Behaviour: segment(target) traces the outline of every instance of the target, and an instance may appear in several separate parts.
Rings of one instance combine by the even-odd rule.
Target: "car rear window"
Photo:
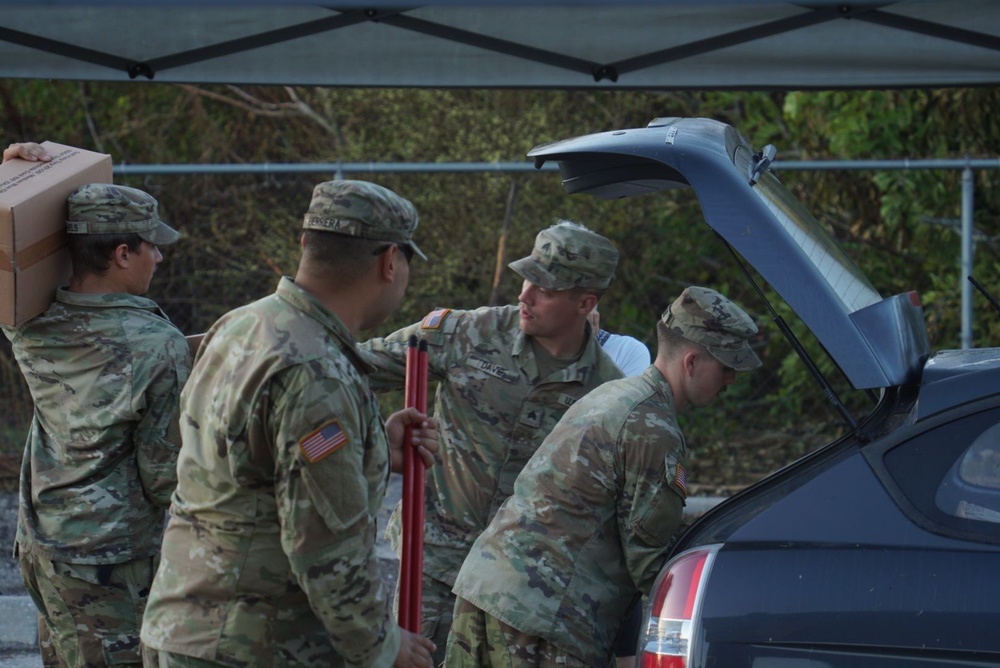
[[[930,428],[888,450],[883,457],[885,468],[898,489],[914,508],[928,520],[921,523],[936,532],[1000,543],[1000,408],[963,415]]]
[[[1000,523],[1000,423],[982,432],[963,453],[938,487],[936,502],[941,510],[954,516],[989,522]]]

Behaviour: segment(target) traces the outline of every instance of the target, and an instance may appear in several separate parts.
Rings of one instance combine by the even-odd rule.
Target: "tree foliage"
[[[639,126],[658,116],[705,116],[731,123],[755,146],[775,143],[779,160],[958,157],[992,157],[1000,143],[1000,91],[992,89],[802,92],[786,93],[369,89],[193,86],[2,80],[0,84],[0,126],[7,141],[48,139],[112,154],[115,164],[473,162],[522,161],[533,146],[585,133]],[[381,329],[387,331],[416,320],[437,304],[465,309],[488,303],[495,289],[499,302],[515,302],[521,282],[508,270],[494,287],[502,222],[511,216],[501,266],[529,252],[535,232],[560,218],[576,220],[613,239],[623,253],[618,278],[601,304],[603,323],[654,345],[654,319],[686,284],[706,284],[721,290],[759,316],[765,371],[743,378],[717,408],[690,419],[693,444],[720,444],[765,433],[779,440],[837,419],[769,321],[767,312],[715,235],[701,221],[701,208],[692,193],[681,191],[612,202],[565,195],[556,176],[543,173],[399,173],[372,175],[355,172],[344,177],[373,179],[413,200],[422,216],[417,238],[432,262],[415,264],[405,304]],[[185,332],[203,331],[226,311],[272,292],[279,275],[295,273],[301,220],[314,184],[336,174],[304,173],[297,175],[149,175],[117,178],[158,197],[165,218],[185,233],[182,241],[167,250],[150,292]],[[959,216],[961,174],[956,171],[787,172],[778,174],[843,243],[885,296],[916,288],[922,295],[935,347],[956,347],[959,328],[959,236],[949,223]],[[996,286],[997,170],[975,172],[977,248],[975,272],[987,286]],[[0,357],[0,400],[12,408],[0,427],[5,449],[16,450],[30,411],[22,385],[7,355]],[[998,337],[1000,317],[986,313],[975,320],[975,340],[982,345]],[[819,366],[835,379],[837,372],[827,360]],[[867,399],[851,398],[858,410]],[[778,304],[782,317],[795,319]]]

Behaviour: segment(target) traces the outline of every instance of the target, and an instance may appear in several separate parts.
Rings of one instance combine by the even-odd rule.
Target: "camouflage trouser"
[[[225,665],[217,663],[204,659],[196,658],[164,651],[159,651],[156,662],[149,662],[148,657],[144,668],[221,668]]]
[[[421,621],[421,635],[431,639],[436,645],[436,650],[432,656],[435,667],[444,662],[446,641],[452,624],[452,615],[455,603],[455,596],[451,592],[451,586],[444,583],[423,573],[422,580]],[[398,619],[399,599],[399,589],[398,582],[392,607],[397,620]]]
[[[113,665],[141,665],[140,631],[143,613],[156,566],[154,557],[114,565],[94,565],[54,562],[40,555],[20,553],[19,560],[23,581],[39,612],[39,648],[45,668],[85,666],[89,668]]]
[[[545,640],[522,632],[506,624],[459,597],[456,602],[452,627],[447,642],[445,668],[526,668],[530,667],[547,668],[556,666],[570,668],[593,668],[580,659],[568,654]]]

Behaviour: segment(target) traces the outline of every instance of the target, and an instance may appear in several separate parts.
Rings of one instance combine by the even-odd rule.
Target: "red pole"
[[[404,433],[403,452],[403,480],[401,525],[402,533],[402,548],[400,562],[400,570],[398,622],[402,628],[412,631],[414,622],[411,615],[413,610],[412,595],[413,589],[411,560],[415,505],[413,501],[415,476],[415,454],[411,446],[412,434],[412,426],[407,426]],[[409,337],[406,356],[405,385],[405,407],[416,407],[417,403],[419,381],[417,359],[417,336]],[[419,614],[416,621],[419,625]]]
[[[413,468],[414,480],[411,493],[414,501],[412,519],[413,534],[410,545],[411,549],[412,589],[410,600],[411,608],[410,619],[415,633],[421,633],[423,537],[425,506],[425,464],[414,452],[413,457]],[[416,406],[421,413],[427,415],[428,365],[428,349],[426,340],[420,340],[417,355],[417,368],[418,372]]]

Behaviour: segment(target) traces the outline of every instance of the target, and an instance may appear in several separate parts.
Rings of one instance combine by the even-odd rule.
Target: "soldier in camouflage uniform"
[[[691,286],[667,309],[657,326],[658,348],[656,360],[641,375],[603,384],[569,409],[517,478],[514,492],[473,547],[458,576],[454,589],[458,597],[445,665],[451,668],[494,666],[574,666],[590,668],[612,665],[612,645],[626,612],[639,595],[648,594],[675,531],[679,528],[687,491],[683,465],[687,448],[677,422],[677,411],[707,405],[735,379],[736,370],[755,370],[761,363],[747,341],[758,330],[749,316],[717,291]]]
[[[515,477],[568,407],[598,385],[622,374],[599,346],[587,323],[587,316],[612,281],[619,254],[610,241],[580,225],[563,221],[538,233],[531,255],[509,264],[524,279],[518,306],[489,307],[466,312],[438,308],[416,324],[362,345],[380,371],[372,378],[375,389],[402,389],[407,341],[412,334],[428,341],[428,379],[439,382],[434,411],[443,432],[440,464],[429,473],[425,501],[424,573],[421,629],[439,645],[435,660],[442,661],[454,602],[450,587],[472,544],[513,489]],[[399,507],[388,527],[392,544],[400,552]]]
[[[155,568],[165,511],[176,482],[175,464],[180,442],[176,430],[177,398],[190,370],[190,349],[183,335],[145,294],[161,256],[158,246],[174,243],[180,235],[159,219],[156,200],[141,190],[106,184],[83,185],[69,196],[67,229],[73,272],[69,285],[58,290],[53,304],[42,314],[18,327],[3,326],[31,392],[35,408],[21,470],[17,547],[24,582],[39,611],[39,645],[45,666],[98,666],[141,663],[139,634],[142,613]],[[4,157],[19,157],[9,148]]]
[[[399,628],[391,616],[389,596],[381,580],[375,548],[376,521],[391,470],[401,469],[403,426],[412,423],[425,463],[432,463],[438,440],[435,423],[414,409],[399,411],[383,424],[377,399],[367,384],[371,368],[356,350],[356,332],[376,326],[398,306],[408,282],[411,253],[424,257],[411,238],[419,220],[413,204],[391,191],[367,182],[338,180],[317,185],[304,221],[303,254],[295,279],[283,277],[274,294],[226,314],[207,331],[181,401],[183,445],[178,462],[179,486],[174,494],[160,567],[151,592],[142,632],[143,642],[159,651],[158,666],[340,667],[345,666],[430,667],[433,642]]]

